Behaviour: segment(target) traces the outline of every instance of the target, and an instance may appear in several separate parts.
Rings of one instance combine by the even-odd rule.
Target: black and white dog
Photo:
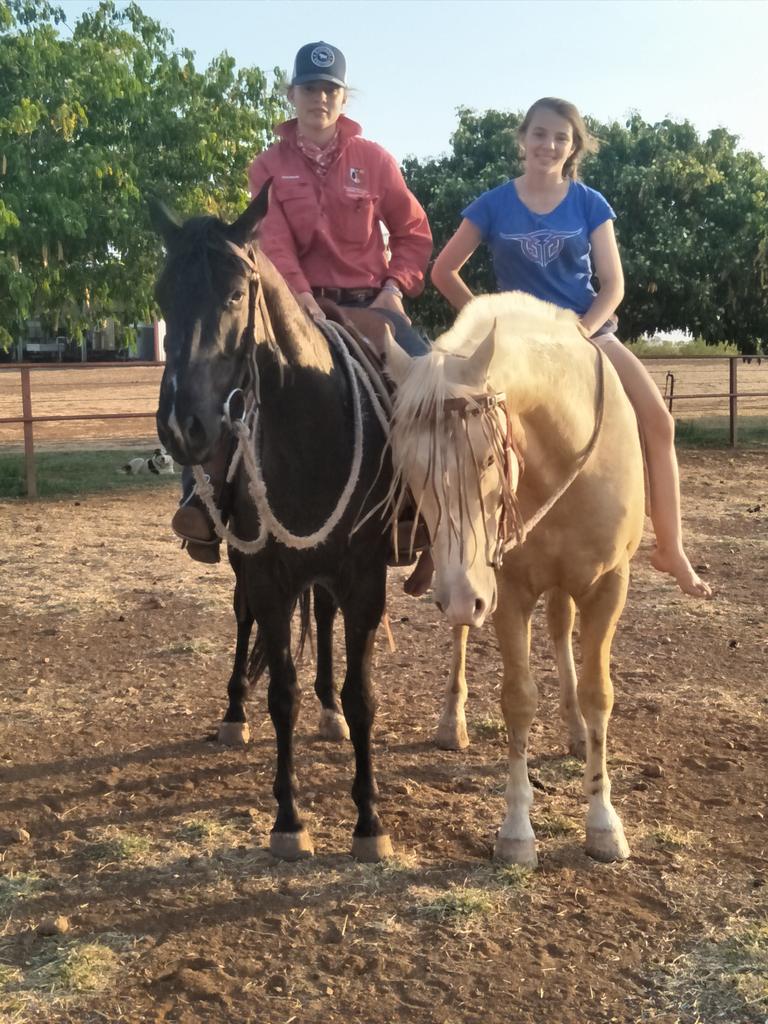
[[[123,466],[120,471],[129,475],[138,475],[144,473],[160,475],[174,474],[174,465],[172,457],[166,452],[165,448],[161,447],[155,449],[150,457],[145,459],[139,457],[132,459]]]

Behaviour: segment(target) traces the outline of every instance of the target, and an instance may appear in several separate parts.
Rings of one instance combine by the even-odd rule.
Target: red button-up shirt
[[[360,137],[360,125],[342,115],[337,123],[339,135],[338,155],[323,178],[318,176],[296,144],[297,121],[293,119],[279,127],[280,141],[258,156],[248,169],[251,194],[256,195],[267,179],[272,178],[269,209],[260,229],[260,245],[296,294],[317,287],[350,288],[380,287],[386,278],[395,278],[404,292],[413,297],[423,290],[425,269],[432,250],[432,238],[426,214],[407,187],[395,159],[379,145]],[[380,222],[385,225],[388,233],[389,260]]]

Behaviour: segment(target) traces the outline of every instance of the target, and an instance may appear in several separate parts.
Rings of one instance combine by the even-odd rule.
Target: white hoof
[[[250,730],[247,722],[243,723],[231,722],[220,722],[217,734],[218,742],[224,745],[235,747],[248,745],[250,737]]]
[[[385,834],[376,836],[366,837],[353,836],[352,847],[352,856],[358,861],[364,863],[376,863],[384,859],[393,857],[393,849],[390,837]]]
[[[343,714],[326,709],[322,709],[319,721],[319,735],[321,739],[338,742],[350,739],[349,729]]]
[[[499,836],[496,840],[494,851],[494,859],[505,863],[514,864],[534,870],[538,865],[535,839],[525,839],[521,840],[506,838]]]
[[[314,847],[310,835],[304,828],[295,833],[282,833],[272,832],[270,836],[270,853],[277,858],[289,861],[294,861],[314,856]]]
[[[441,719],[435,733],[435,744],[439,749],[448,750],[459,750],[466,749],[469,745],[469,741],[465,718],[459,719]]]
[[[627,860],[631,853],[621,823],[617,822],[613,829],[605,829],[587,828],[586,839],[586,851],[588,855],[599,861],[607,863]]]

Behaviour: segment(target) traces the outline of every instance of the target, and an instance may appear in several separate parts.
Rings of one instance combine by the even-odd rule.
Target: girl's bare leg
[[[682,539],[680,490],[678,467],[674,444],[674,421],[664,404],[661,394],[640,360],[611,334],[594,340],[605,353],[615,368],[636,413],[646,448],[650,486],[651,517],[656,537],[656,546],[651,556],[651,564],[659,571],[671,574],[684,592],[693,596],[708,598],[712,596],[711,587],[698,576],[684,550]]]

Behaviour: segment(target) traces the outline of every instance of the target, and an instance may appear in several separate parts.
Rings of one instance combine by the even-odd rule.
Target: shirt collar
[[[348,140],[356,136],[360,135],[362,130],[360,124],[345,115],[341,114],[337,122],[337,131],[339,142],[342,146]],[[282,139],[291,142],[295,144],[298,125],[297,119],[293,118],[278,126],[276,131],[278,136]]]

